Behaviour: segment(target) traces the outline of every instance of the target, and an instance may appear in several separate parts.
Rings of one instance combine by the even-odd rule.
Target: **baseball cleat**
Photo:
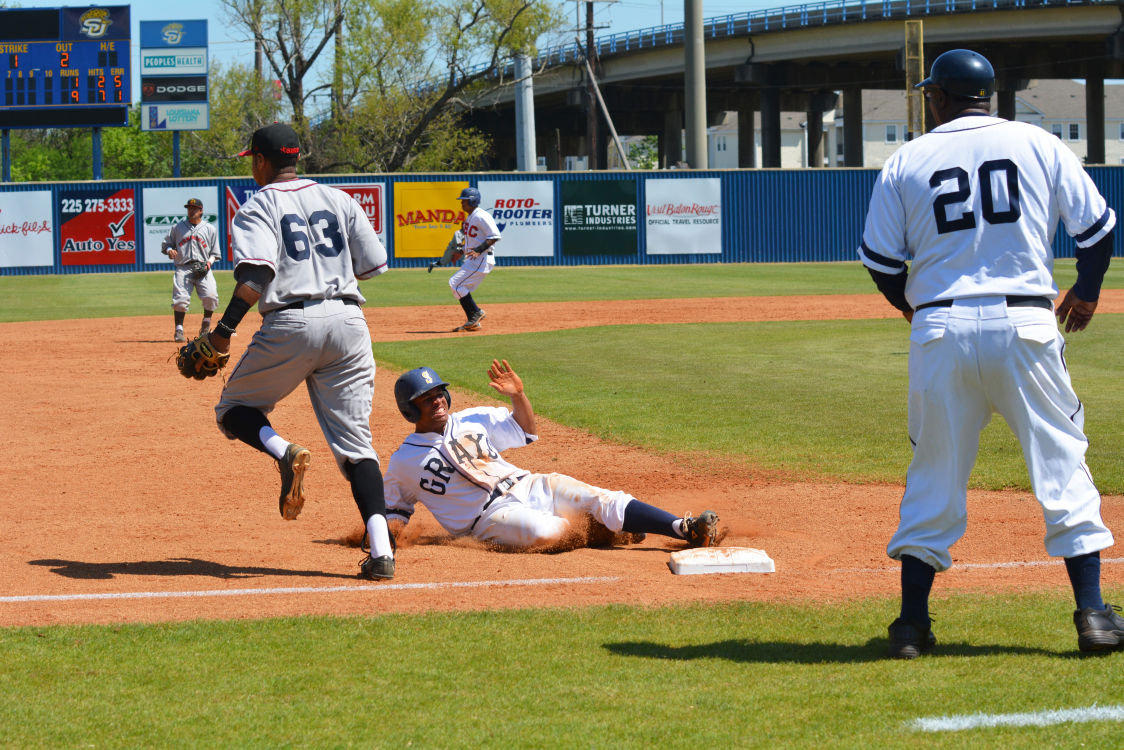
[[[305,496],[303,490],[303,478],[311,460],[310,451],[296,444],[290,443],[283,458],[278,461],[282,484],[279,505],[280,513],[285,520],[295,520],[299,515],[305,502]]]
[[[1114,650],[1124,646],[1124,620],[1117,612],[1122,611],[1120,607],[1106,603],[1104,609],[1084,608],[1075,611],[1073,617],[1078,634],[1079,651],[1092,652]]]
[[[174,341],[179,343],[186,342],[186,337],[182,329],[177,329],[174,333]]]
[[[889,640],[888,657],[896,659],[913,659],[932,648],[936,645],[936,638],[932,631],[930,626],[922,627],[898,617],[888,628]]]
[[[714,546],[717,542],[719,518],[714,511],[706,510],[696,518],[688,512],[682,520],[681,529],[684,538],[690,547],[707,547]]]
[[[359,577],[371,580],[388,580],[393,578],[395,573],[395,562],[394,558],[387,556],[382,556],[374,558],[369,554],[360,564],[360,570]]]

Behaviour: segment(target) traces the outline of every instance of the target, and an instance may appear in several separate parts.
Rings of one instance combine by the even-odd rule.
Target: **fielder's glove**
[[[190,261],[188,265],[190,276],[193,281],[200,281],[205,278],[209,270],[206,263],[202,261]]]
[[[186,378],[193,378],[199,380],[215,375],[226,366],[229,359],[229,353],[222,353],[217,351],[211,342],[209,333],[204,333],[181,348],[176,358],[176,365],[181,374]]]

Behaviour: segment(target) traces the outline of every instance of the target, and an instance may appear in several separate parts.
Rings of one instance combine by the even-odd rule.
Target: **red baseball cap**
[[[295,131],[288,125],[281,123],[275,123],[256,130],[252,135],[250,147],[237,155],[246,156],[258,153],[269,155],[278,155],[292,157],[299,157],[300,153],[299,139]]]

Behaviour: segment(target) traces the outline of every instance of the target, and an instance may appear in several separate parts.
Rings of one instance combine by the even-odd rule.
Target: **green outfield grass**
[[[884,600],[799,607],[749,603],[645,609],[622,606],[356,618],[310,618],[139,626],[0,629],[1,745],[24,748],[92,747],[647,748],[965,748],[1040,748],[1119,747],[1120,724],[1108,721],[1040,727],[1012,727],[936,733],[919,731],[914,720],[958,715],[1030,713],[1124,704],[1120,656],[1084,658],[1077,655],[1067,594],[1007,597],[1000,607],[989,597],[961,596],[934,600],[940,654],[907,663],[885,661],[886,626],[894,613]]]
[[[908,663],[885,661],[886,627],[896,614],[897,599],[647,608],[611,607],[121,626],[0,628],[0,747],[690,748],[1115,748],[1124,729],[1113,721],[928,733],[911,724],[915,719],[967,714],[1010,714],[1124,705],[1122,656],[1079,658],[1064,567],[1056,565],[1057,590],[1029,595],[949,595],[956,579],[939,577],[933,607],[940,647],[936,655]],[[616,326],[555,332],[376,344],[379,366],[398,370],[428,363],[451,383],[491,397],[485,372],[492,357],[508,358],[524,377],[539,414],[617,442],[665,452],[702,454],[796,476],[901,482],[910,455],[905,431],[907,327],[899,320]],[[856,263],[587,269],[503,269],[481,291],[483,303],[546,300],[873,292],[869,279]],[[170,273],[0,278],[0,321],[167,314]],[[1089,331],[1068,337],[1067,357],[1078,393],[1086,403],[1093,473],[1104,490],[1124,494],[1124,468],[1118,467],[1122,315],[1098,315]],[[375,305],[451,304],[443,272],[396,271],[363,286]],[[1026,487],[1022,455],[999,419],[985,431],[974,485]],[[231,285],[230,273],[219,275],[224,299]],[[1124,591],[1110,584],[1106,596],[1119,602]],[[1121,286],[1122,275],[1113,271],[1105,286]]]

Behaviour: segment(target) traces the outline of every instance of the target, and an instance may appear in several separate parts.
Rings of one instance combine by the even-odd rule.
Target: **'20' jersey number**
[[[344,247],[344,242],[337,217],[332,212],[325,210],[318,210],[309,215],[307,225],[301,216],[294,214],[287,214],[282,217],[281,226],[282,241],[286,254],[295,261],[302,261],[308,259],[312,250],[324,257],[330,258],[338,256]]]
[[[1010,159],[999,159],[985,162],[978,167],[978,182],[981,192],[981,210],[984,220],[991,224],[1015,223],[1021,216],[1020,198],[1017,166]],[[929,180],[930,187],[935,188],[947,182],[955,182],[956,190],[939,194],[933,204],[933,208],[938,234],[942,234],[975,228],[977,223],[975,213],[970,210],[963,211],[956,217],[950,216],[950,208],[968,202],[971,192],[968,172],[959,167],[936,171]],[[997,197],[1003,200],[1007,207],[1004,211],[996,209]],[[997,188],[1002,194],[996,197]],[[993,178],[998,174],[999,180]]]

